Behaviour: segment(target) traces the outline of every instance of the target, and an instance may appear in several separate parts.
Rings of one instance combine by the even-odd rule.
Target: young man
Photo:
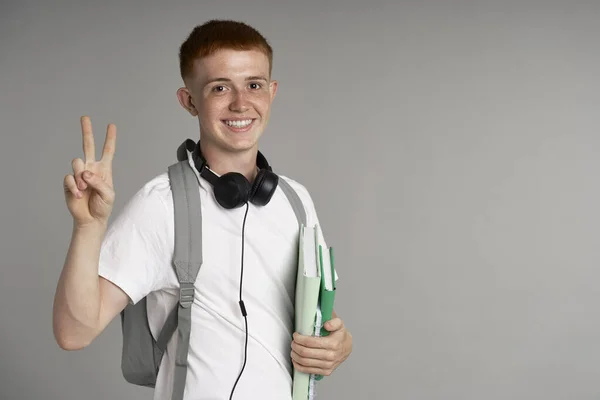
[[[245,243],[243,289],[248,318],[247,365],[235,389],[235,399],[254,399],[259,392],[261,399],[283,400],[291,398],[292,367],[308,373],[329,375],[351,354],[352,338],[337,315],[325,326],[331,333],[326,337],[306,337],[294,333],[294,289],[297,261],[294,257],[297,246],[298,223],[287,199],[280,188],[276,189],[269,202],[263,206],[245,203],[243,207],[225,209],[216,200],[213,186],[196,171],[200,185],[203,223],[203,261],[196,283],[192,311],[188,369],[185,390],[187,399],[227,399],[239,375],[244,357],[245,326],[238,303],[242,224],[245,220]],[[55,338],[62,349],[75,350],[88,346],[126,306],[147,296],[149,325],[155,337],[177,300],[179,286],[172,263],[174,247],[174,210],[169,178],[166,172],[150,180],[134,195],[110,226],[108,222],[115,196],[112,178],[112,162],[115,151],[116,128],[112,123],[108,126],[101,160],[96,160],[90,119],[84,116],[81,120],[84,158],[72,161],[73,173],[65,177],[64,183],[67,206],[73,217],[72,239],[56,291],[53,317]],[[244,23],[212,20],[195,28],[180,48],[180,67],[184,85],[176,93],[183,108],[199,120],[200,140],[197,149],[216,175],[239,171],[252,184],[257,174],[258,142],[269,120],[270,108],[277,90],[277,82],[271,79],[272,49],[259,32]],[[155,399],[169,399],[173,385],[175,348],[170,343],[163,358],[155,390]],[[296,190],[305,205],[309,226],[319,222],[311,197],[304,187],[290,178],[281,176]]]

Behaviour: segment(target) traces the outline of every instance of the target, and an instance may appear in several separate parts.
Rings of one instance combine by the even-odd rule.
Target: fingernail
[[[87,179],[91,177],[91,173],[88,171],[84,171],[83,173],[83,177]]]

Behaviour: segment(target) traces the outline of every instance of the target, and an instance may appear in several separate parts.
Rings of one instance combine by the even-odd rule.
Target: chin
[[[241,133],[236,133],[229,131],[221,132],[220,139],[219,141],[229,149],[233,151],[244,151],[249,150],[257,146],[259,138],[261,137],[262,132],[257,129],[254,129],[249,131]]]

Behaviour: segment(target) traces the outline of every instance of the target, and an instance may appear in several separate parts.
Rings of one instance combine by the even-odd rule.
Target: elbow
[[[89,344],[89,342],[83,341],[81,340],[56,336],[56,342],[61,349],[67,351],[75,351],[85,349]]]
[[[56,325],[55,323],[53,331],[54,338],[58,346],[63,350],[68,351],[72,351],[81,350],[87,347],[91,343],[91,339],[86,336],[80,332],[73,331],[64,326]]]

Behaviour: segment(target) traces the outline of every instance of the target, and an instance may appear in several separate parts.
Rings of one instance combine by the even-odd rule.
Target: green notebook
[[[325,329],[324,325],[327,321],[331,320],[335,301],[336,286],[334,260],[334,253],[333,248],[324,246],[319,243],[319,262],[321,278],[320,290],[318,304],[318,314],[315,325],[315,336],[328,336],[330,332]],[[322,379],[323,375],[315,375],[314,379],[318,381]]]
[[[320,264],[321,274],[321,279],[319,303],[321,314],[322,324],[324,324],[332,318],[335,298],[336,282],[335,278],[334,253],[333,248],[325,248],[321,245],[319,245]],[[321,336],[327,336],[329,333],[323,326],[321,329]]]

